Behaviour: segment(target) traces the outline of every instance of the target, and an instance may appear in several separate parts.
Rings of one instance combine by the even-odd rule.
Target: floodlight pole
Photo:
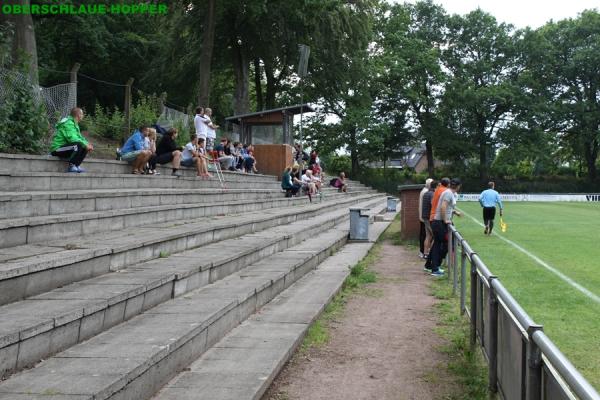
[[[301,99],[300,106],[300,113],[301,117],[300,120],[299,141],[302,148],[303,132],[303,78],[305,78],[307,74],[307,70],[308,60],[310,53],[310,47],[301,43],[298,47],[299,47],[300,59],[298,65],[298,72],[300,88]]]

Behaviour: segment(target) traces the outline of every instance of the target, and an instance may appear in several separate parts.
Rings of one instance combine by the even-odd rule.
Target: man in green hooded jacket
[[[79,123],[83,118],[84,114],[81,108],[76,107],[72,109],[69,116],[63,119],[56,124],[56,130],[52,142],[50,150],[52,155],[69,161],[69,166],[67,172],[78,173],[85,172],[80,166],[89,151],[93,150],[92,144],[88,142],[86,138],[81,135]]]

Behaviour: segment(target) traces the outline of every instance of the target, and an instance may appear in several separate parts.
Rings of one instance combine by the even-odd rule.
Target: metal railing
[[[565,399],[600,400],[600,395],[544,333],[542,325],[537,325],[512,296],[497,277],[491,272],[477,254],[455,228],[450,226],[448,238],[448,279],[452,281],[454,295],[460,288],[460,304],[461,314],[470,314],[470,341],[473,348],[478,340],[489,365],[489,387],[490,393],[499,395],[504,400],[560,400]],[[470,305],[466,303],[468,276],[470,280]],[[460,262],[458,258],[458,248],[460,248]]]

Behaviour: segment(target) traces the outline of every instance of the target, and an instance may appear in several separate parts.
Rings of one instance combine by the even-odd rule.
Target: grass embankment
[[[468,216],[481,220],[481,209],[478,203],[459,203],[459,207],[469,215],[455,219],[456,226],[463,236],[536,323],[542,324],[546,333],[595,387],[600,389],[600,303],[581,292],[563,278],[545,268],[533,258],[496,236],[484,236],[482,227]],[[505,221],[509,228],[504,234],[496,227],[495,232],[536,256],[571,280],[577,283],[595,295],[600,297],[600,277],[598,273],[600,250],[597,224],[600,219],[600,203],[514,203],[505,203]]]

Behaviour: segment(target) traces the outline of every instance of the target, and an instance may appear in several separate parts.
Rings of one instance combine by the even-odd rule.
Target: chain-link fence
[[[187,130],[190,124],[190,116],[187,114],[177,110],[164,106],[161,114],[158,119],[157,124],[167,129],[173,127],[183,128]]]
[[[44,103],[48,119],[51,127],[52,127],[61,119],[69,115],[70,110],[77,105],[77,83],[66,83],[46,88],[42,87],[39,87],[39,91]]]

